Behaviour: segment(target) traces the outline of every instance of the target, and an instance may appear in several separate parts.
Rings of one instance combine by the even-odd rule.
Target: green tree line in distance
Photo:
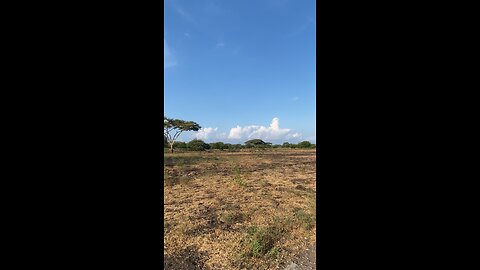
[[[206,143],[202,140],[196,139],[186,142],[177,141],[173,143],[173,147],[168,142],[167,138],[164,138],[164,148],[183,149],[181,150],[200,151],[217,149],[220,150],[235,150],[256,148],[260,149],[275,148],[290,148],[309,149],[316,148],[316,144],[313,144],[308,141],[303,141],[297,144],[290,143],[286,142],[282,144],[273,144],[259,139],[255,139],[247,141],[243,144],[233,144],[221,142]]]

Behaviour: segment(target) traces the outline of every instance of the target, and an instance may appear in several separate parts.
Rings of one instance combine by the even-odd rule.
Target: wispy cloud
[[[225,46],[225,43],[220,41],[221,42],[217,42],[216,47],[220,48]]]
[[[296,96],[291,99],[294,101],[298,101],[299,99],[300,98]]]
[[[196,23],[194,19],[190,13],[188,12],[183,8],[179,6],[176,6],[175,9],[176,12],[184,19],[190,22],[195,24]]]
[[[174,56],[170,50],[165,39],[164,40],[164,69],[177,65],[177,64],[176,60]]]

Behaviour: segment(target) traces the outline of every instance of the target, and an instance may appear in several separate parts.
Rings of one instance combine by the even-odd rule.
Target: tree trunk
[[[173,154],[174,150],[173,148],[174,144],[174,142],[171,142],[170,145],[170,152]],[[170,155],[170,163],[172,167],[174,164],[174,159],[173,155],[171,157]]]

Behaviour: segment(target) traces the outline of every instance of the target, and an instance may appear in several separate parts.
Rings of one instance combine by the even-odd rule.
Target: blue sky
[[[189,141],[196,138],[209,142],[220,141],[234,143],[242,143],[250,139],[259,138],[272,143],[295,142],[306,140],[316,143],[315,93],[316,89],[316,9],[314,0],[245,0],[238,1],[188,0],[165,0],[164,53],[164,112],[167,117],[195,121],[203,127],[201,131],[182,134],[180,141]]]

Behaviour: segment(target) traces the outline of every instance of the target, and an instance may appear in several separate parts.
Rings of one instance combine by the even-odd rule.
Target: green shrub
[[[216,142],[214,143],[210,143],[209,146],[210,144],[210,149],[220,149],[218,150],[228,149],[228,147],[225,143],[221,142]]]
[[[245,187],[246,185],[246,184],[242,179],[240,174],[240,170],[237,166],[234,170],[235,175],[235,179],[234,177],[236,183],[241,186]]]
[[[247,243],[248,251],[245,255],[252,257],[260,257],[266,255],[270,257],[278,256],[279,249],[275,247],[275,243],[280,239],[282,235],[283,229],[276,226],[272,226],[264,228],[259,228],[255,226],[247,229],[248,236],[247,237]]]
[[[297,145],[299,149],[300,148],[311,148],[311,144],[312,145],[309,141],[303,141],[301,142]]]
[[[296,211],[295,216],[301,223],[301,224],[304,228],[305,229],[312,229],[315,225],[315,216],[306,212],[302,209],[300,209]]]
[[[197,139],[190,141],[187,145],[188,149],[194,151],[203,151],[207,149],[210,149],[210,145],[205,143],[203,140],[198,140]]]
[[[174,144],[174,148],[177,149],[183,149],[187,148],[187,143],[183,142],[175,142]]]

